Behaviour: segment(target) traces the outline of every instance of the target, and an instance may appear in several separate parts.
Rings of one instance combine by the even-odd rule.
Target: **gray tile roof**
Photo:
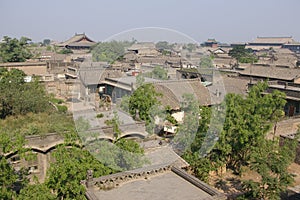
[[[144,42],[140,43],[136,43],[131,46],[132,47],[127,48],[127,50],[132,50],[147,49],[154,49],[156,48],[154,43],[152,42]]]
[[[95,85],[100,83],[100,81],[104,81],[106,77],[117,78],[122,76],[122,73],[118,70],[113,70],[101,67],[91,67],[89,68],[83,68],[79,69],[78,74],[79,72],[79,77],[81,81],[85,86],[90,85]]]
[[[234,76],[230,76],[226,74],[225,73],[222,77],[223,79],[223,83],[227,94],[228,93],[233,93],[237,94],[246,95],[248,86],[249,80]]]
[[[183,100],[182,96],[185,94],[193,94],[198,101],[200,105],[210,105],[211,101],[210,100],[210,95],[208,89],[201,84],[200,80],[196,79],[192,79],[190,80],[186,80],[166,81],[153,84],[156,90],[156,91],[162,94],[163,94],[163,96],[159,98],[159,99],[164,106],[170,105],[173,108],[180,108],[180,104]]]
[[[295,42],[291,36],[289,37],[258,37],[252,42],[249,43],[252,44],[259,43],[262,44],[280,44],[293,43]]]
[[[238,72],[242,75],[249,76],[254,76],[264,78],[276,79],[283,80],[292,81],[300,76],[300,69],[298,68],[287,68],[271,66],[257,66],[253,65],[248,67],[242,71]]]
[[[60,46],[66,46],[71,44],[74,45],[76,43],[82,42],[95,44],[96,42],[93,41],[84,34],[75,34],[75,35],[66,41],[59,44],[57,45]]]

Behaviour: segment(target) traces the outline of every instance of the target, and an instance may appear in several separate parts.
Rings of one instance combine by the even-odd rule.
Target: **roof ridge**
[[[257,38],[292,38],[292,36],[257,36]]]

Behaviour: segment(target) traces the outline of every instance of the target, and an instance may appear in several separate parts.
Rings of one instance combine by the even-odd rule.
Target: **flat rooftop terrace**
[[[148,179],[134,180],[136,181],[126,183],[120,187],[115,188],[107,191],[101,190],[97,191],[95,194],[99,199],[104,200],[112,200],[110,199],[119,200],[142,200],[140,199],[149,200],[162,200],[160,199],[169,200],[181,200],[185,199],[192,200],[199,200],[208,198],[210,195],[204,191],[195,186],[173,172],[170,171],[160,175],[152,177]]]

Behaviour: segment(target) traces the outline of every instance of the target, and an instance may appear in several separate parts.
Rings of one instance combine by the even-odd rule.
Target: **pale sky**
[[[197,41],[202,42],[210,38],[215,38],[217,41],[231,43],[232,42],[247,42],[251,41],[258,36],[292,36],[295,40],[300,41],[299,12],[300,4],[300,0],[184,0],[107,0],[109,1],[98,0],[0,0],[0,37],[6,36],[17,37],[26,36],[37,42],[48,38],[53,40],[60,41],[66,40],[75,34],[84,32],[92,39],[96,41],[101,41],[105,40],[113,35],[132,29],[147,27],[159,27],[164,28],[159,38],[171,38],[178,33],[170,34],[165,31],[171,29],[187,35]],[[140,35],[150,35],[155,38],[156,34],[150,31],[146,31]]]

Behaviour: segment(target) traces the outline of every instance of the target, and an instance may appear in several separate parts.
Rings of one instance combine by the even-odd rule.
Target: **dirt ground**
[[[235,197],[239,194],[241,193],[242,187],[242,181],[245,180],[250,180],[259,181],[260,177],[257,173],[249,170],[246,170],[243,174],[243,176],[238,176],[232,173],[232,171],[228,170],[224,174],[220,175],[215,175],[210,177],[209,184],[213,186],[221,192],[231,199]],[[300,165],[295,163],[294,163],[289,166],[288,171],[296,176],[294,177],[295,181],[293,185],[292,186],[300,185]]]

